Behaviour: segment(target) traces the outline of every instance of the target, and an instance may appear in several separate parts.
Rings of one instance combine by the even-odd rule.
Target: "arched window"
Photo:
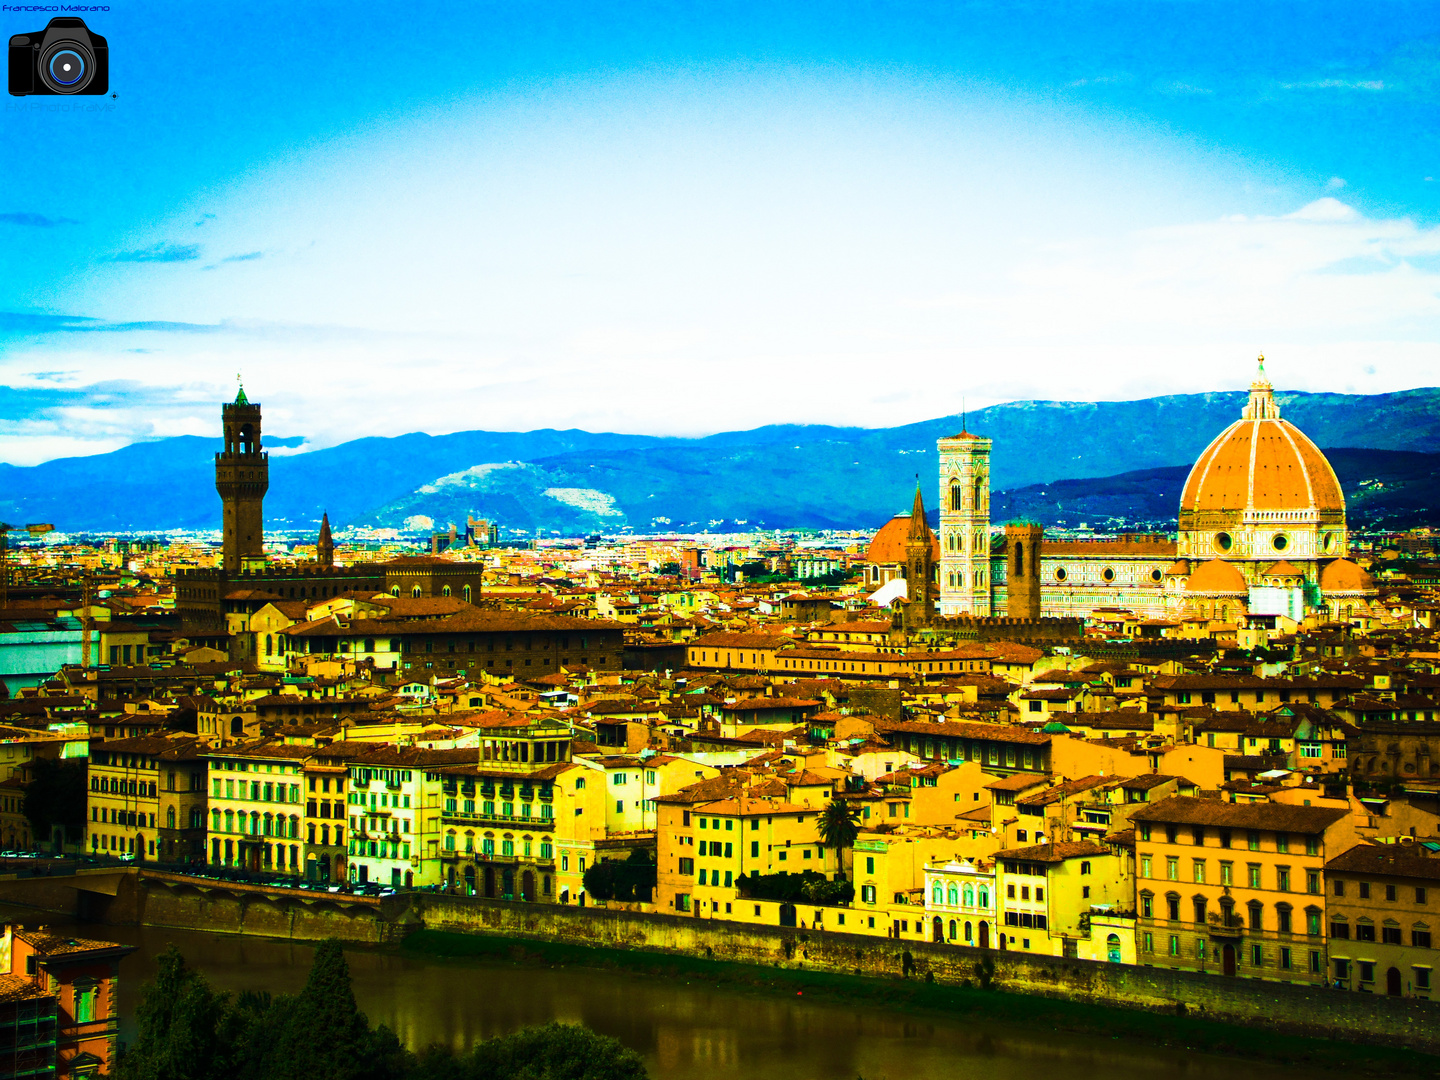
[[[468,584],[462,587],[462,597],[465,602],[470,603],[472,596],[472,587]]]
[[[267,634],[265,640],[266,656],[274,656],[274,639],[272,635]]]
[[[982,885],[978,890],[978,906],[983,909],[988,909],[990,902],[988,888]]]
[[[441,595],[444,597],[450,597],[452,593],[451,587],[448,585],[442,586]]]
[[[967,943],[973,940],[973,924],[967,920],[964,924],[964,939]]]
[[[952,481],[950,488],[950,509],[953,511],[959,511],[963,509],[963,491],[962,487],[958,481]]]
[[[966,884],[963,890],[963,904],[967,907],[974,907],[975,895],[973,886]]]
[[[940,905],[944,903],[944,892],[942,884],[937,881],[933,884],[932,893],[933,904]]]
[[[948,928],[948,939],[953,941],[956,937],[957,929],[957,922],[953,919],[949,921]]]
[[[947,902],[949,906],[956,906],[959,902],[959,891],[953,883],[947,887]]]
[[[398,584],[393,586],[390,591],[392,596],[398,598],[400,595],[400,587]]]
[[[422,588],[417,584],[412,589],[412,598],[420,598],[422,595]]]
[[[218,808],[212,811],[212,831],[218,832],[221,831],[221,812]]]
[[[167,828],[174,830],[176,827],[176,816],[175,809],[173,806],[167,809]]]
[[[983,477],[978,477],[974,480],[973,491],[973,508],[976,513],[983,512],[984,490]]]

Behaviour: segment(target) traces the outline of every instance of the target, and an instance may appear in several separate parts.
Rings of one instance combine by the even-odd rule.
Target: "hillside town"
[[[1224,494],[1200,489],[1180,520],[1222,532],[1210,560],[1199,557],[1200,538],[1130,537],[1050,540],[1033,524],[946,531],[951,515],[982,511],[986,493],[968,472],[932,531],[919,490],[910,508],[870,536],[651,537],[497,546],[488,526],[435,538],[428,552],[336,543],[326,519],[314,544],[265,544],[259,412],[243,395],[225,408],[227,448],[216,460],[226,525],[222,550],[192,542],[9,543],[0,626],[0,844],[11,857],[35,853],[370,896],[425,889],[533,904],[588,906],[1174,969],[1420,998],[1432,996],[1440,902],[1440,562],[1431,533],[1348,535],[1341,513],[1283,506],[1286,533],[1270,536],[1254,480],[1227,525]],[[1149,604],[1050,607],[1046,585],[1091,573],[1097,594],[1130,553],[1170,560]],[[949,554],[976,543],[1007,572],[1008,593],[957,611]],[[1244,435],[1262,449],[1268,404],[1262,387]],[[1115,588],[1135,596],[1148,579],[1132,574]]]

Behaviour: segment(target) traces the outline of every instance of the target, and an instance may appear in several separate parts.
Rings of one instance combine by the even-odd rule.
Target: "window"
[[[95,1020],[95,1007],[98,994],[98,987],[94,985],[84,985],[77,982],[74,989],[74,1018],[77,1023],[87,1023]]]
[[[1403,944],[1402,933],[1401,928],[1396,924],[1393,925],[1388,923],[1382,927],[1382,942],[1388,944],[1393,944],[1398,945]]]
[[[1262,887],[1261,880],[1261,865],[1252,863],[1247,865],[1248,875],[1248,883],[1250,888],[1259,889]]]
[[[1370,882],[1357,882],[1358,886],[1359,898],[1366,899],[1370,898]]]
[[[1286,905],[1277,905],[1276,911],[1277,917],[1277,930],[1282,933],[1291,933],[1292,929],[1292,909]]]
[[[1421,948],[1431,948],[1431,931],[1427,928],[1422,928],[1418,923],[1416,927],[1412,929],[1412,945]]]
[[[1331,919],[1330,930],[1330,937],[1333,939],[1350,939],[1350,928],[1348,922],[1338,916]]]
[[[1373,924],[1367,921],[1357,921],[1355,928],[1355,940],[1372,942],[1375,941],[1375,928]]]
[[[1193,882],[1199,884],[1204,884],[1206,879],[1206,860],[1202,859],[1195,859],[1193,862]]]
[[[1180,920],[1180,897],[1173,895],[1167,897],[1167,918],[1172,922]]]
[[[1167,857],[1167,878],[1172,881],[1179,881],[1179,857]]]
[[[1277,867],[1277,891],[1288,892],[1290,889],[1290,867]]]
[[[1249,850],[1260,850],[1260,832],[1252,830],[1247,833],[1248,846]]]
[[[1385,887],[1385,897],[1386,901],[1393,902],[1397,900],[1397,886],[1388,883]]]

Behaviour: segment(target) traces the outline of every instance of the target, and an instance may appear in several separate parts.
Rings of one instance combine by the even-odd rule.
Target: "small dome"
[[[1190,575],[1186,585],[1186,591],[1194,593],[1223,593],[1248,594],[1248,586],[1240,571],[1230,564],[1218,559],[1204,562]]]
[[[906,548],[910,528],[911,518],[909,514],[901,514],[895,516],[878,531],[868,547],[866,558],[869,563],[878,565],[905,564],[907,559]],[[932,544],[932,559],[938,563],[942,557],[938,537],[934,537]]]
[[[1191,566],[1189,560],[1185,559],[1180,559],[1171,565],[1166,572],[1166,576],[1188,576],[1191,572]]]
[[[1355,563],[1344,559],[1338,559],[1325,566],[1320,575],[1320,590],[1325,594],[1375,591],[1374,578]]]
[[[1265,571],[1265,575],[1271,577],[1303,577],[1303,573],[1292,564],[1285,560],[1281,560],[1273,565]]]
[[[1050,721],[1041,728],[1040,734],[1069,734],[1072,730],[1058,721]]]

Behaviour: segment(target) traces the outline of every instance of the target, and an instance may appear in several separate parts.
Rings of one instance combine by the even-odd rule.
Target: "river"
[[[1071,1034],[880,1010],[707,984],[581,968],[554,969],[475,961],[441,961],[388,951],[347,950],[356,998],[373,1023],[387,1023],[411,1049],[437,1041],[461,1050],[475,1041],[554,1020],[581,1024],[615,1037],[642,1054],[653,1080],[706,1080],[731,1077],[760,1080],[937,1080],[979,1071],[989,1080],[1028,1080],[1049,1073],[1071,1080],[1176,1080],[1227,1080],[1242,1070],[1249,1080],[1277,1080],[1296,1076],[1298,1071],[1188,1052]],[[154,976],[157,956],[172,940],[217,989],[298,992],[306,981],[314,946],[283,941],[151,928],[82,926],[73,932],[139,946],[122,964],[122,1039],[133,1038],[135,1010],[142,985]]]

